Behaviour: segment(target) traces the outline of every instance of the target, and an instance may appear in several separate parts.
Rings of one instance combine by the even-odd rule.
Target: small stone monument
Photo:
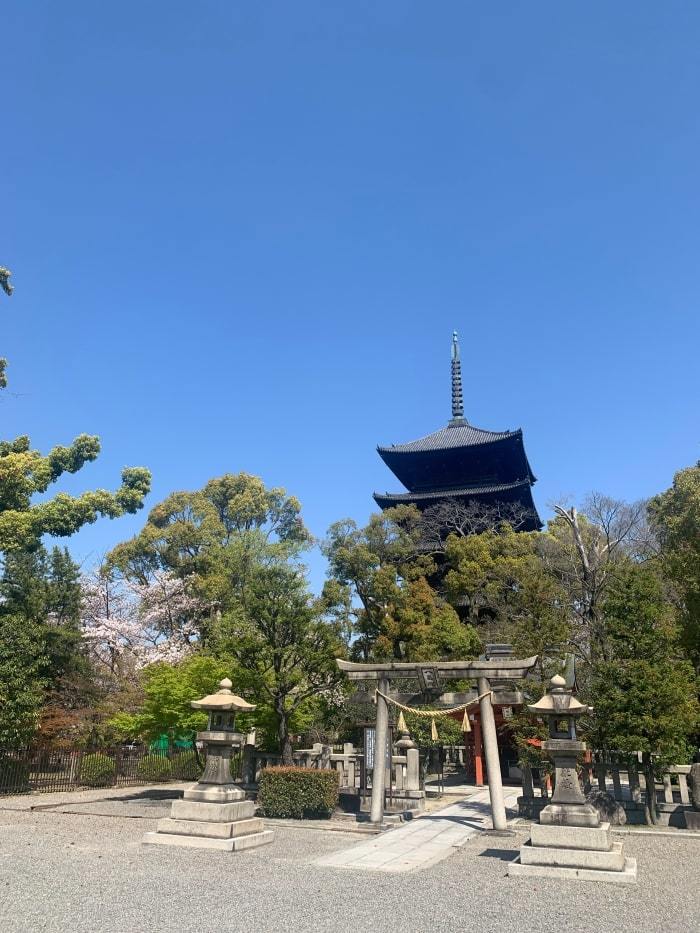
[[[245,736],[235,731],[235,716],[237,712],[252,710],[256,708],[231,692],[232,681],[223,679],[218,692],[191,703],[193,708],[207,710],[209,714],[208,729],[197,734],[197,738],[205,744],[207,755],[205,769],[199,781],[186,790],[182,800],[173,801],[170,818],[159,820],[157,831],[146,833],[143,844],[177,845],[233,851],[256,847],[273,841],[274,832],[264,829],[263,820],[254,817],[255,803],[245,800],[245,792],[232,781],[230,767],[232,750],[245,742]]]
[[[537,703],[528,707],[531,712],[546,719],[549,727],[549,740],[542,745],[555,765],[555,788],[550,804],[541,811],[538,823],[533,823],[529,842],[521,847],[519,856],[508,865],[507,875],[596,880],[617,883],[635,883],[637,874],[636,859],[624,857],[622,842],[613,842],[610,837],[610,823],[601,822],[596,808],[586,801],[580,785],[576,768],[577,757],[586,749],[586,743],[576,740],[575,719],[592,710],[573,697],[562,676],[552,677],[550,689]]]
[[[394,747],[399,756],[405,756],[405,772],[397,773],[397,785],[392,792],[392,802],[394,806],[408,810],[425,810],[425,792],[420,786],[420,763],[418,747],[411,737],[404,718],[403,713],[401,713],[396,727],[399,735]]]

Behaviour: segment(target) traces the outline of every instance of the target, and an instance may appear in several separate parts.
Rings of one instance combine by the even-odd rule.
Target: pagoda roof
[[[472,497],[505,492],[521,488],[530,488],[530,482],[527,478],[516,482],[497,484],[492,484],[446,489],[438,489],[421,492],[389,493],[374,493],[373,495],[376,501],[381,504],[381,501],[414,502],[440,499]]]
[[[466,419],[454,419],[443,428],[411,442],[386,446],[378,446],[377,450],[382,455],[386,453],[394,454],[444,450],[459,447],[471,447],[500,441],[505,439],[522,436],[521,429],[498,432],[481,429],[470,424]]]

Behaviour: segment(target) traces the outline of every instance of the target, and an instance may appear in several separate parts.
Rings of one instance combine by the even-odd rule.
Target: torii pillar
[[[480,707],[482,732],[492,816],[492,827],[494,832],[505,832],[507,827],[497,736],[490,683],[487,677],[478,677],[478,691],[481,696]]]
[[[492,816],[493,831],[498,833],[507,832],[507,826],[495,721],[492,702],[491,681],[510,681],[523,679],[537,662],[537,656],[523,660],[512,659],[432,662],[382,662],[366,664],[337,660],[338,667],[352,680],[375,680],[379,691],[388,695],[390,682],[394,678],[413,678],[421,682],[424,678],[421,673],[427,669],[443,680],[477,679],[478,694],[474,693],[472,699],[484,694],[479,701]],[[388,706],[383,697],[377,696],[374,762],[370,816],[371,822],[378,824],[382,822],[384,811],[386,755],[386,744],[388,732]],[[470,701],[461,697],[455,705]]]
[[[374,758],[374,765],[372,779],[372,791],[370,811],[370,822],[380,824],[383,819],[386,772],[386,747],[388,735],[388,703],[382,696],[377,695]],[[388,694],[389,688],[389,679],[381,676],[378,681],[378,689],[381,693]]]

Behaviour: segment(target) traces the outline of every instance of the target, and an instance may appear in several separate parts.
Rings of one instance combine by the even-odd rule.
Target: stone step
[[[557,847],[544,847],[529,845],[522,846],[520,850],[520,862],[524,865],[535,865],[584,869],[592,869],[604,871],[623,871],[625,866],[625,859],[622,842],[614,842],[610,851],[574,849],[568,849]]]
[[[261,832],[233,838],[221,839],[199,836],[193,836],[170,833],[150,832],[145,834],[142,843],[148,845],[180,846],[198,848],[213,849],[223,851],[240,851],[271,843],[274,837],[274,832],[270,830],[265,830]]]
[[[231,822],[201,821],[165,818],[158,821],[157,832],[191,836],[204,836],[210,838],[234,838],[263,831],[264,827],[263,819],[257,818],[245,819]]]
[[[507,864],[507,875],[518,877],[537,877],[553,879],[595,881],[619,884],[634,884],[637,880],[637,869],[636,858],[625,858],[625,864],[622,871],[610,871],[580,868],[571,868],[556,866],[532,865],[522,864],[518,855],[517,859]]]
[[[182,799],[174,801],[171,810],[171,815],[173,819],[212,822],[233,822],[254,817],[255,812],[255,804],[251,801],[244,801],[229,803],[218,803],[202,802]]]
[[[554,847],[568,849],[576,849],[606,851],[611,850],[611,843],[609,830],[610,823],[601,823],[599,827],[584,827],[560,825],[545,825],[538,823],[533,823],[531,827],[531,842],[534,847]]]

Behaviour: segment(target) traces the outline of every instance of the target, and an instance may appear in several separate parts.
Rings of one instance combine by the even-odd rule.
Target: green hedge
[[[141,759],[137,766],[136,773],[138,777],[151,782],[156,782],[170,779],[172,772],[171,764],[168,758],[164,756],[156,754],[148,754]]]
[[[273,767],[262,770],[259,784],[258,803],[266,817],[293,818],[328,818],[338,803],[339,791],[339,779],[337,771],[325,770],[317,770],[293,767]]]
[[[204,767],[199,765],[194,751],[190,750],[185,750],[174,756],[171,761],[172,769],[172,777],[176,780],[197,780],[200,776]]]
[[[93,787],[102,787],[111,785],[114,781],[116,776],[116,764],[114,760],[108,756],[100,753],[96,753],[85,756],[82,762],[80,774],[80,780],[82,784]]]

